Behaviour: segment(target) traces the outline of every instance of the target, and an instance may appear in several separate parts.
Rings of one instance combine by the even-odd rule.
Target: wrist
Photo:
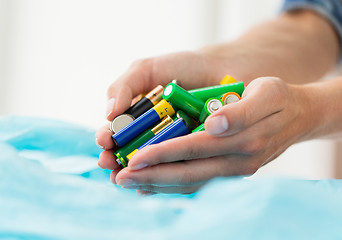
[[[342,102],[342,85],[341,87],[342,80],[341,78],[336,80],[309,84],[300,86],[301,90],[302,88],[301,95],[302,102],[299,104],[302,105],[303,127],[305,134],[303,135],[301,140],[309,140],[311,139],[327,137],[331,135],[339,135],[342,130],[342,116],[341,118],[342,107],[340,103]]]

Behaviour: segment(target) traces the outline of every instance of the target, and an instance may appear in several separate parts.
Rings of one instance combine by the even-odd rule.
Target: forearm
[[[200,51],[220,57],[225,64],[227,72],[238,79],[248,83],[256,77],[265,76],[276,76],[281,78],[290,83],[295,83],[300,84],[318,80],[320,78],[335,66],[339,52],[338,38],[333,28],[328,21],[310,11],[301,11],[294,13],[287,13],[275,20],[263,24],[254,28],[237,40],[231,43],[205,47]]]

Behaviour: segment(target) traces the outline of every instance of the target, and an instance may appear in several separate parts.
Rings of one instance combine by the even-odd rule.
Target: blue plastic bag
[[[196,194],[191,196],[171,195],[157,195],[150,197],[137,196],[134,191],[122,189],[109,182],[109,171],[98,169],[97,160],[100,151],[94,143],[94,131],[71,124],[53,120],[21,117],[1,117],[0,125],[0,239],[173,239],[342,239],[342,180],[330,180],[312,181],[278,178],[267,178],[250,180],[241,178],[221,178],[213,180]]]

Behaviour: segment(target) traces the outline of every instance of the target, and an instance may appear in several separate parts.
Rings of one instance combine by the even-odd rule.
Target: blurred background
[[[121,74],[126,70],[130,63],[137,59],[183,50],[194,50],[204,45],[232,40],[254,25],[278,15],[282,0],[145,0],[16,0],[0,0],[0,115],[16,115],[54,118],[87,126],[95,129],[105,123],[106,95],[108,86]],[[313,179],[342,177],[337,159],[341,156],[339,144],[331,141],[317,140],[295,145],[279,158],[260,170],[255,176],[274,175],[282,175]]]

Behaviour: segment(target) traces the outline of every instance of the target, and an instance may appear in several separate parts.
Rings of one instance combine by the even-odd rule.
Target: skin
[[[189,89],[218,84],[221,78],[228,73],[238,80],[245,82],[246,88],[240,101],[226,106],[211,115],[205,122],[205,131],[192,134],[149,146],[139,151],[130,161],[127,168],[121,169],[115,161],[111,132],[107,125],[98,130],[95,137],[97,144],[104,149],[99,158],[99,167],[112,170],[111,181],[126,188],[135,189],[141,194],[166,193],[192,193],[212,178],[220,176],[249,175],[255,173],[259,168],[277,157],[293,144],[310,139],[339,135],[342,130],[342,103],[342,78],[337,78],[330,81],[318,82],[320,78],[335,66],[338,56],[339,48],[337,35],[327,21],[310,11],[298,11],[285,14],[279,18],[256,27],[234,42],[219,45],[207,46],[195,52],[181,52],[137,61],[130,66],[128,70],[111,85],[108,91],[109,104],[107,119],[110,121],[129,107],[133,98],[143,92],[147,92],[158,84],[165,85],[173,79],[179,79],[185,89]],[[173,154],[164,154],[171,149]]]

